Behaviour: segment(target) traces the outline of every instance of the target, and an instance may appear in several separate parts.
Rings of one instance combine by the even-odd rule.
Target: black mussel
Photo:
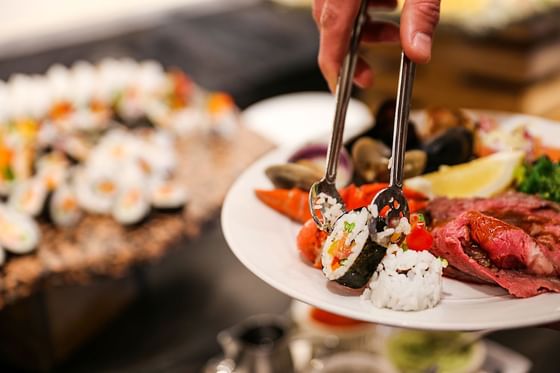
[[[377,112],[374,126],[370,127],[366,131],[359,134],[345,143],[345,146],[348,151],[351,151],[355,144],[360,138],[367,137],[378,140],[390,148],[392,145],[393,130],[395,113],[395,100],[387,100],[381,104]],[[417,149],[421,148],[421,142],[417,134],[416,127],[413,122],[409,121],[408,135],[407,140],[407,149]]]
[[[474,140],[473,133],[465,127],[454,127],[449,129],[424,145],[424,150],[427,154],[427,159],[426,172],[436,171],[442,165],[455,165],[469,161],[473,155],[473,148]]]
[[[395,114],[396,100],[388,100],[381,104],[377,112],[375,125],[369,132],[370,136],[381,141],[391,148],[392,144]],[[409,121],[408,126],[407,149],[417,149],[421,147],[421,142],[416,130],[416,127],[412,121]]]

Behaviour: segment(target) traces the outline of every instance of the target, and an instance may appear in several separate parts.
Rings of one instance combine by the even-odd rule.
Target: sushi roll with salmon
[[[96,214],[108,214],[111,212],[118,190],[118,184],[113,178],[106,176],[99,176],[93,175],[86,170],[80,169],[75,172],[74,177],[73,184],[77,199],[80,207],[89,212]]]
[[[188,194],[184,187],[172,180],[158,180],[153,182],[150,188],[150,200],[152,205],[159,210],[173,211],[181,209],[186,203],[188,199]]]
[[[83,214],[81,210],[76,196],[70,185],[64,183],[55,190],[50,201],[49,210],[51,220],[57,227],[73,227],[79,222]]]
[[[359,210],[350,211],[344,214],[337,220],[323,247],[321,260],[324,273],[328,279],[350,288],[359,289],[366,285],[386,253],[386,248],[373,241],[370,237],[368,225],[372,217],[366,207]]]
[[[0,228],[0,246],[11,253],[20,254],[24,254],[30,252],[37,247],[40,237],[40,231],[36,222],[29,216],[1,203],[0,206]]]
[[[231,136],[239,125],[239,112],[231,95],[221,92],[209,94],[207,106],[211,121],[210,132],[223,137]]]
[[[44,208],[48,193],[47,187],[43,180],[39,178],[33,178],[28,180],[17,183],[13,188],[8,200],[8,203],[10,207],[22,213],[32,216],[36,216],[40,215]]]
[[[136,183],[129,183],[122,186],[121,187],[115,201],[112,212],[112,215],[115,220],[121,224],[126,225],[130,225],[139,223],[149,214],[150,206],[145,189],[142,184]]]
[[[60,152],[52,152],[41,157],[37,162],[36,168],[37,170],[37,178],[41,180],[49,192],[57,188],[67,177],[69,162],[65,155]]]

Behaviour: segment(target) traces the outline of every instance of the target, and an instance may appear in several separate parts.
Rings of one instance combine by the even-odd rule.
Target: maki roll
[[[143,187],[139,184],[130,184],[122,186],[114,204],[112,214],[115,220],[124,225],[136,224],[146,217],[150,209],[150,205]]]
[[[38,177],[45,186],[49,192],[50,191],[54,190],[63,183],[67,176],[69,163],[65,155],[60,152],[52,152],[45,155],[40,158],[37,163],[37,171]]]
[[[371,240],[368,226],[371,216],[366,207],[359,210],[351,211],[343,215],[337,220],[322,249],[322,261],[323,271],[327,278],[347,287],[357,289],[366,285],[386,253],[386,248]]]
[[[95,177],[86,171],[84,170],[80,170],[74,174],[74,185],[76,196],[80,206],[90,213],[103,214],[110,213],[118,190],[118,184],[112,179],[105,176]]]
[[[150,201],[155,208],[162,210],[176,210],[182,208],[187,201],[188,197],[184,187],[171,180],[161,180],[153,183],[150,193]]]
[[[9,197],[8,204],[13,208],[18,211],[31,216],[38,216],[43,210],[47,198],[48,190],[46,185],[41,178],[33,178],[16,184]]]
[[[50,202],[49,210],[51,219],[56,226],[63,227],[73,227],[78,223],[82,216],[82,211],[80,210],[77,198],[70,186],[66,184],[63,184],[58,187],[54,193]]]
[[[24,254],[30,252],[37,246],[40,237],[40,233],[38,225],[31,217],[8,206],[0,204],[0,228],[0,245],[7,251],[17,254]]]

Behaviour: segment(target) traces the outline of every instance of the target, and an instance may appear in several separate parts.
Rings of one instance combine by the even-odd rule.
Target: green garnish
[[[551,200],[556,202],[560,202],[560,163],[553,163],[548,157],[544,156],[539,158],[531,164],[526,164],[517,169],[515,173],[516,184],[519,191],[529,194],[535,194],[545,199]]]
[[[421,213],[417,213],[417,222],[420,223],[425,223],[425,218],[423,214]]]
[[[15,176],[11,168],[11,167],[7,166],[9,167],[4,168],[3,172],[2,172],[4,180],[11,181],[15,179]]]
[[[351,233],[355,227],[356,225],[357,224],[353,223],[344,222],[344,231],[348,233]]]
[[[438,258],[441,262],[442,263],[442,267],[445,268],[449,265],[449,262],[444,258],[438,257]]]
[[[408,251],[409,249],[407,244],[405,240],[401,245],[401,248],[403,251],[404,252]]]

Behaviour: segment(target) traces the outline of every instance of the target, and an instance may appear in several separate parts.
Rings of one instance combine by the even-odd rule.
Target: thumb
[[[432,41],[435,29],[439,21],[440,5],[440,0],[406,0],[403,7],[401,18],[401,27],[400,34],[402,46],[405,53],[410,59],[417,63],[425,63],[429,62],[431,55]]]

